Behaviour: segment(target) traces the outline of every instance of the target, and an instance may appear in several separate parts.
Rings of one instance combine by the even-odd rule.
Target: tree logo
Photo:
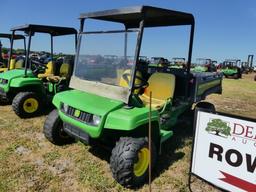
[[[226,137],[231,136],[230,131],[231,133],[231,128],[227,125],[228,124],[220,119],[212,119],[210,122],[209,121],[205,130],[209,133],[219,136],[223,136]]]

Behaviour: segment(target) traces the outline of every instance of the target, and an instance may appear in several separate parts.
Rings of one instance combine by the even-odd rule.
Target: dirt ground
[[[0,106],[0,191],[6,192],[7,191],[78,191],[131,191],[120,186],[112,177],[108,163],[109,154],[100,148],[93,148],[85,145],[80,142],[61,147],[55,146],[48,142],[43,136],[42,131],[45,116],[24,120],[17,117],[13,112],[10,106]],[[190,126],[182,125],[176,125],[174,138],[167,142],[159,159],[156,168],[153,173],[153,180],[152,187],[153,191],[157,191],[188,192],[187,184],[192,140],[192,132]],[[215,104],[217,111],[225,112],[249,117],[256,118],[256,82],[253,81],[253,74],[248,75],[244,75],[243,79],[238,80],[226,79],[223,82],[223,95],[211,95],[206,99]],[[193,178],[193,182],[192,187],[194,192],[217,192],[217,190],[203,182]],[[148,191],[148,185],[145,185],[136,191]]]

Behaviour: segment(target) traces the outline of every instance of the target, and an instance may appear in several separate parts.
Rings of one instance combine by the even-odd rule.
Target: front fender
[[[148,124],[149,120],[148,113],[149,115],[149,110],[147,107],[139,108],[135,108],[137,107],[130,109],[123,108],[110,112],[107,117],[105,123],[104,127],[105,129],[109,129],[125,131],[130,131],[142,125]],[[152,110],[151,117],[151,121],[159,121],[159,112],[156,110]]]
[[[38,85],[42,86],[43,84],[41,80],[35,77],[21,77],[13,79],[12,79],[10,83],[10,87],[21,87]]]

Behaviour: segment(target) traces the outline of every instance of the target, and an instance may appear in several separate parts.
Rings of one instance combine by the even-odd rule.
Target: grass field
[[[112,178],[108,163],[109,154],[100,148],[92,148],[81,143],[76,143],[61,147],[54,146],[45,139],[42,133],[42,129],[45,118],[44,116],[25,120],[19,119],[12,111],[10,106],[0,106],[0,191],[72,191],[132,191],[122,187]],[[159,157],[157,166],[153,173],[154,177],[152,185],[153,191],[160,191],[185,192],[189,191],[187,187],[191,147],[192,141],[191,127],[182,125],[177,125],[173,139],[167,142],[163,150],[163,154]],[[241,115],[249,117],[256,118],[256,85],[252,75],[246,75],[240,80],[225,79],[223,83],[223,95],[211,95],[206,99],[214,103],[218,111]],[[217,191],[205,183],[193,178],[193,190],[197,192],[212,191]],[[147,185],[137,190],[139,191],[148,191]]]

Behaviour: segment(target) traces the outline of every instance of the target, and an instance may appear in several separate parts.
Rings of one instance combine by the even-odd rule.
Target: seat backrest
[[[10,64],[10,65],[9,69],[12,69],[10,70],[15,69],[15,67],[16,59],[11,59]]]
[[[148,80],[149,86],[145,89],[144,94],[148,96],[150,96],[150,92],[152,92],[152,98],[160,100],[165,100],[169,98],[173,98],[175,87],[175,76],[172,74],[167,73],[163,73],[155,72],[150,76]]]
[[[47,68],[44,73],[45,74],[54,74],[54,69],[53,62],[51,61],[49,61],[46,66]]]
[[[67,78],[70,74],[70,70],[71,68],[69,64],[65,63],[63,63],[60,68],[60,71],[59,76],[62,77],[66,77]]]
[[[120,78],[119,83],[120,86],[125,87],[129,87],[129,85],[131,78],[131,69],[126,69],[128,70],[125,70]],[[135,85],[139,85],[141,84],[141,80],[138,78],[142,78],[142,75],[140,71],[136,71],[136,77],[139,77],[135,79]],[[138,94],[140,90],[141,89],[135,89],[134,92],[136,94]]]
[[[19,69],[23,67],[24,61],[24,59],[18,59],[20,60],[16,61],[15,65],[15,69]]]

